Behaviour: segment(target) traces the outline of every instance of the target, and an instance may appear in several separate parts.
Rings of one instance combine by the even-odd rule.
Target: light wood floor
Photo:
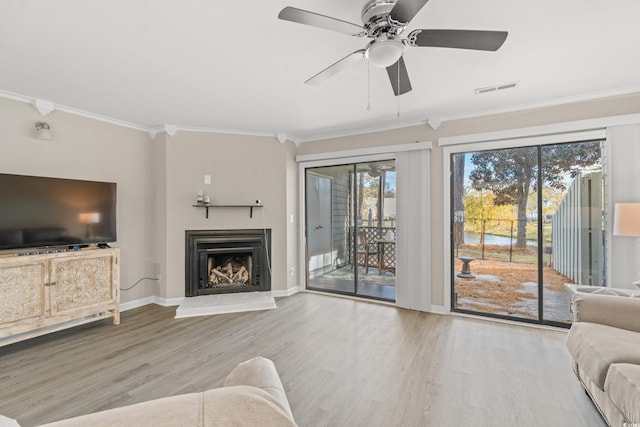
[[[0,413],[17,419],[24,427],[179,393],[200,391],[221,385],[227,373],[239,362],[260,354],[273,360],[278,368],[299,426],[605,426],[603,421],[573,375],[565,344],[566,332],[518,326],[456,316],[443,316],[399,309],[389,306],[302,292],[278,301],[276,310],[174,320],[175,309],[151,305],[123,313],[120,327],[103,321],[0,348]]]

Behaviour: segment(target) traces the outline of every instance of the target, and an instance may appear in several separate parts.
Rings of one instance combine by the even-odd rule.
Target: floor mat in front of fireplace
[[[176,310],[176,314],[175,318],[180,318],[202,316],[240,312],[273,309],[277,308],[275,301],[270,292],[242,292],[235,293],[189,297],[185,298]]]

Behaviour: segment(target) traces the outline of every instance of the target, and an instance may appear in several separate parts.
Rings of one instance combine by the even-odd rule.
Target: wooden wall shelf
[[[192,207],[202,208],[206,208],[205,214],[205,218],[209,219],[209,208],[246,208],[246,207],[250,208],[250,218],[254,217],[253,216],[253,208],[261,208],[265,205],[259,204],[251,204],[253,205],[247,204],[196,204]]]

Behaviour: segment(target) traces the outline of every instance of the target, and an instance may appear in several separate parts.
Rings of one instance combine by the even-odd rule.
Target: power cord
[[[161,279],[157,278],[147,277],[142,277],[142,278],[135,282],[134,284],[127,288],[120,288],[121,291],[127,291],[133,288],[138,285],[138,284],[144,280],[151,280],[158,281]]]
[[[264,209],[262,209],[263,229],[264,234],[265,238],[265,249],[266,253],[267,265],[270,275],[272,275],[272,270],[269,251],[270,242],[268,238],[266,224],[266,219]],[[120,288],[121,291],[127,291],[132,289],[144,280],[148,280],[159,281],[159,278],[147,277],[142,277],[132,285],[127,288]]]
[[[271,277],[273,276],[272,271],[270,256],[269,250],[270,244],[270,242],[267,236],[266,220],[265,215],[265,210],[263,207],[262,212],[263,226],[263,230],[265,239],[265,248],[267,263],[268,270]]]

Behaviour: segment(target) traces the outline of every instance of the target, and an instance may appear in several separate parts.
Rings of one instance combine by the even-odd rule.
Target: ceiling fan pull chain
[[[366,110],[369,111],[371,111],[370,99],[370,64],[368,60],[367,62],[367,106]]]
[[[401,93],[400,84],[400,60],[398,60],[397,63],[397,79],[398,95],[396,96],[397,100],[397,116],[399,119],[400,115],[400,91]]]

